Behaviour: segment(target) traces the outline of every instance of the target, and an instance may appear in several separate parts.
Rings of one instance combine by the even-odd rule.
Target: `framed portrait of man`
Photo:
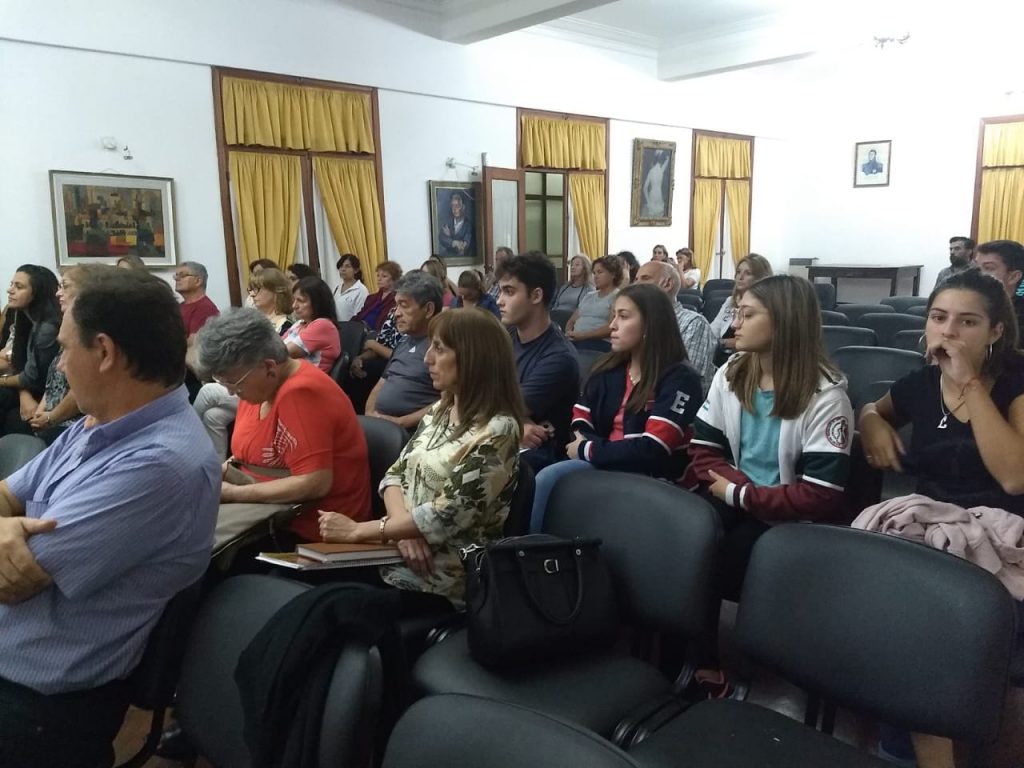
[[[891,140],[859,142],[855,144],[854,182],[854,187],[880,187],[889,185],[891,161]]]
[[[672,196],[674,185],[676,143],[643,139],[634,139],[634,148],[632,184],[631,226],[672,226]]]
[[[467,265],[483,262],[478,205],[480,198],[480,184],[471,182],[428,181],[431,223],[432,251],[444,257],[448,265]]]

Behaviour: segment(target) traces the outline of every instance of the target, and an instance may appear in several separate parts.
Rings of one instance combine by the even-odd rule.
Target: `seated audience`
[[[1024,328],[1024,288],[1021,283],[1024,278],[1024,244],[1011,240],[996,240],[977,245],[975,263],[981,272],[994,277],[1002,283],[1011,301],[1018,325],[1018,348],[1022,345],[1021,333]]]
[[[621,290],[615,300],[611,331],[611,352],[599,360],[586,383],[581,401],[575,406],[572,427],[576,434],[565,450],[568,459],[538,472],[530,532],[540,532],[549,495],[560,478],[569,473],[591,469],[631,472],[672,480],[680,479],[688,463],[685,448],[691,425],[703,398],[700,374],[688,364],[668,297],[651,285],[633,285]]]
[[[629,251],[622,251],[615,255],[624,266],[624,272],[620,282],[617,282],[616,287],[620,288],[633,283],[635,280],[637,272],[639,268],[639,263],[635,255]]]
[[[654,245],[652,251],[652,255],[650,261],[655,262],[668,262],[669,258],[667,250],[664,245]]]
[[[493,298],[483,290],[483,282],[479,273],[474,270],[466,270],[460,274],[457,288],[458,296],[452,308],[478,308],[493,313],[495,317],[500,318],[500,311],[497,304]]]
[[[366,415],[390,420],[408,430],[413,431],[438,397],[424,359],[428,343],[427,336],[430,320],[441,311],[442,293],[441,283],[431,275],[420,271],[413,271],[402,277],[396,285],[396,327],[404,336],[394,349],[380,380],[371,392],[366,403]]]
[[[715,338],[719,340],[714,362],[717,367],[725,363],[736,348],[732,323],[744,293],[753,283],[772,274],[771,264],[761,255],[752,253],[737,262],[734,280],[734,288],[732,294],[722,305],[716,317],[710,324]]]
[[[402,276],[402,267],[393,261],[385,261],[376,268],[376,277],[379,289],[376,293],[368,296],[359,312],[352,319],[364,323],[371,331],[379,331],[395,305],[394,283]]]
[[[44,394],[47,374],[52,362],[59,352],[57,336],[61,320],[60,309],[57,297],[58,284],[56,276],[44,267],[26,264],[21,266],[13,277],[8,290],[8,311],[16,311],[12,353],[9,367],[0,376],[0,427],[6,433],[32,432],[29,423],[35,413]]]
[[[307,277],[315,277],[319,278],[319,274],[311,267],[305,264],[299,263],[293,263],[287,267],[285,272],[286,276],[293,287],[300,280]]]
[[[357,257],[353,254],[344,254],[338,259],[336,266],[342,283],[333,289],[333,295],[336,308],[336,319],[340,322],[348,321],[362,309],[368,296],[368,290],[361,280],[362,276],[361,266]]]
[[[269,259],[258,259],[249,263],[249,285],[248,294],[244,303],[245,306],[253,306],[254,279],[266,269],[277,269],[277,264]]]
[[[219,311],[216,305],[207,295],[208,272],[201,263],[188,261],[181,264],[174,274],[175,290],[181,295],[183,300],[179,305],[189,344],[192,344],[195,336],[208,319],[217,315]]]
[[[811,284],[802,278],[782,275],[762,279],[743,292],[734,318],[736,355],[717,372],[706,400],[698,413],[689,450],[692,462],[687,479],[707,491],[721,519],[724,533],[719,558],[720,565],[719,595],[732,598],[738,596],[753,544],[772,523],[837,517],[844,509],[843,493],[849,470],[852,412],[844,378],[828,361],[822,337],[819,305]],[[716,620],[700,648],[698,683],[711,696],[724,695],[730,686],[718,668]]]
[[[426,272],[436,278],[441,284],[443,288],[443,304],[442,309],[453,307],[458,295],[457,287],[447,276],[447,268],[445,263],[441,257],[434,255],[421,265],[421,270]]]
[[[975,254],[976,243],[973,239],[963,236],[954,236],[949,239],[949,258],[950,266],[943,269],[938,273],[935,285],[935,289],[947,279],[964,271],[976,269]]]
[[[66,375],[61,368],[63,353],[59,351],[51,363],[47,373],[44,395],[28,424],[48,446],[81,416],[74,394],[70,390]],[[59,288],[56,294],[62,314],[66,315],[70,305],[77,293],[80,282],[96,271],[97,267],[92,265],[70,267],[63,272]]]
[[[622,263],[616,256],[598,258],[592,265],[595,291],[585,294],[576,310],[566,324],[565,333],[578,349],[605,351],[609,350],[610,319],[619,283],[623,280],[624,270]]]
[[[500,278],[501,294],[499,300],[503,323],[509,327],[516,359],[517,374],[527,416],[523,426],[522,459],[536,471],[560,459],[571,437],[569,427],[572,408],[579,390],[579,364],[576,351],[557,325],[551,321],[548,307],[556,282],[555,268],[543,253],[531,252],[505,259]]]
[[[500,288],[498,280],[498,275],[505,260],[515,255],[513,250],[506,246],[500,246],[495,249],[493,263],[490,269],[484,268],[487,272],[486,278],[487,292],[496,303],[500,293]]]
[[[1001,284],[975,270],[965,270],[943,281],[929,298],[925,337],[930,365],[897,381],[883,398],[863,408],[859,423],[866,459],[875,468],[916,474],[918,494],[965,507],[990,506],[1024,516],[1024,359],[1017,350],[1018,331],[1010,302]],[[911,444],[904,446],[896,430],[909,422],[913,427]]]
[[[249,484],[221,483],[221,503],[308,503],[290,529],[305,542],[319,540],[316,507],[339,510],[359,521],[370,517],[368,450],[364,435],[348,399],[334,381],[305,360],[294,359],[263,314],[252,308],[235,309],[208,323],[199,338],[200,363],[230,395],[239,397],[238,410],[232,435],[230,463],[254,480]]]
[[[329,286],[318,277],[306,277],[298,281],[292,289],[293,311],[296,321],[284,334],[283,338],[291,358],[304,358],[325,372],[329,372],[341,353],[341,343],[335,315],[336,308]]]
[[[128,253],[118,259],[116,263],[116,267],[124,269],[146,269],[145,264],[141,257],[133,253]]]
[[[59,329],[64,369],[86,419],[78,421],[46,451],[0,484],[0,559],[14,567],[0,570],[0,762],[6,768],[94,768],[113,764],[112,742],[121,727],[128,705],[127,677],[139,663],[150,633],[170,598],[202,577],[209,563],[220,483],[218,461],[206,443],[182,385],[185,370],[186,332],[173,294],[165,282],[143,271],[94,266],[80,285]]]
[[[701,285],[701,270],[697,268],[693,260],[693,251],[689,248],[681,248],[676,252],[677,262],[677,266],[681,279],[681,287],[688,289],[700,289]]]
[[[484,546],[501,538],[516,485],[522,406],[515,378],[511,341],[499,322],[486,312],[458,311],[439,313],[430,321],[426,358],[430,379],[442,399],[428,411],[419,428],[379,487],[388,511],[383,520],[358,523],[334,511],[320,513],[320,529],[324,541],[367,543],[397,541],[406,564],[380,568],[383,581],[401,589],[440,595],[458,604],[464,599],[465,573],[458,550],[473,544]],[[347,508],[322,505],[325,509],[345,512]]]
[[[573,313],[578,309],[584,296],[594,291],[591,261],[587,256],[581,254],[572,258],[569,267],[569,280],[558,288],[552,301],[551,310],[565,310]]]
[[[228,451],[228,431],[235,418],[238,407],[239,398],[220,384],[212,382],[203,385],[194,401],[194,407],[212,441],[219,458],[224,460]],[[255,308],[269,320],[276,333],[280,335],[288,331],[293,325],[287,314],[292,306],[292,289],[288,280],[277,268],[265,268],[253,278],[250,292]]]
[[[360,353],[353,358],[349,370],[350,377],[344,382],[344,388],[358,413],[363,413],[367,399],[379,380],[393,352],[403,335],[397,328],[395,319],[396,308],[392,307],[374,339],[367,338]]]
[[[701,314],[686,308],[677,300],[680,284],[679,272],[671,263],[651,261],[641,267],[637,275],[637,283],[650,283],[666,294],[672,304],[679,330],[689,362],[702,376],[703,391],[708,392],[714,373],[713,357],[716,344],[708,320]]]

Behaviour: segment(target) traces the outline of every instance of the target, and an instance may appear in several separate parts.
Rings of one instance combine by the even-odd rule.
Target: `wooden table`
[[[890,296],[896,296],[898,288],[898,279],[910,276],[913,280],[913,295],[918,295],[920,286],[920,271],[923,265],[874,265],[852,264],[835,264],[827,265],[817,264],[808,267],[808,280],[813,282],[816,277],[822,277],[829,278],[838,295],[838,278],[881,279],[890,280]]]

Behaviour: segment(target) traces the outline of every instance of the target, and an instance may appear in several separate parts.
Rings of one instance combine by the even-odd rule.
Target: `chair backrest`
[[[704,499],[667,483],[644,476],[598,470],[568,474],[557,482],[552,492],[545,512],[543,532],[567,538],[581,537],[602,539],[602,553],[609,567],[623,618],[628,624],[666,630],[692,639],[706,627],[712,591],[714,559],[721,533],[718,515]]]
[[[837,311],[821,309],[822,326],[845,326],[850,325],[849,319],[843,314]]]
[[[920,334],[925,326],[925,319],[917,316],[898,313],[868,313],[861,316],[859,323],[862,327],[870,328],[875,331],[879,346],[893,347],[893,338],[897,332],[909,330],[916,331]]]
[[[955,556],[894,536],[818,524],[787,524],[768,530],[755,545],[745,580],[736,625],[736,640],[741,651],[802,687],[844,707],[864,712],[900,728],[979,743],[993,740],[998,731],[1015,628],[1015,605],[1006,588],[991,574]]]
[[[830,282],[814,282],[812,285],[819,301],[820,309],[825,310],[833,310],[836,305],[836,288]]]
[[[896,381],[924,366],[925,362],[923,355],[910,351],[868,346],[848,346],[836,350],[831,356],[832,360],[848,378],[848,392],[853,408],[857,411],[867,402],[870,395],[869,387],[876,382],[887,382]]]
[[[705,297],[711,292],[722,291],[729,294],[733,291],[735,283],[734,279],[708,279],[701,288]]]
[[[881,304],[854,304],[837,304],[835,310],[846,315],[849,320],[851,325],[859,325],[859,319],[862,315],[870,313],[880,313],[895,312],[894,308]]]
[[[138,708],[149,710],[158,710],[168,707],[172,700],[178,680],[186,640],[198,611],[202,594],[203,580],[201,579],[178,593],[167,603],[161,616],[149,635],[141,661],[128,679],[131,703]]]
[[[395,423],[382,419],[359,414],[358,420],[366,438],[370,465],[371,500],[375,517],[379,520],[386,513],[384,503],[377,490],[386,472],[396,461],[409,438],[408,432]]]
[[[553,309],[550,313],[551,320],[555,323],[564,331],[567,323],[573,314],[573,310],[563,309]]]
[[[909,307],[904,310],[904,314],[914,315],[922,317],[927,317],[927,305],[921,305],[919,306],[913,306]]]
[[[628,755],[610,742],[587,729],[514,704],[460,694],[445,694],[424,698],[412,705],[398,722],[388,743],[383,763],[384,768],[476,768],[562,768],[566,766],[586,766],[590,768],[636,768],[638,764]]]
[[[702,312],[709,321],[713,321],[718,314],[722,306],[728,299],[731,294],[724,292],[705,294]]]
[[[347,379],[349,368],[352,361],[348,354],[343,351],[339,356],[332,366],[329,372],[329,376],[340,386],[344,386]]]
[[[586,349],[577,349],[579,368],[580,384],[579,389],[582,394],[585,383],[598,359],[607,353],[596,350]]]
[[[704,303],[702,297],[687,293],[677,293],[677,301],[685,307],[700,313]]]
[[[678,292],[677,296],[688,295],[695,296],[702,299],[703,298],[703,294],[700,287],[687,288],[683,287]]]
[[[833,326],[827,325],[822,327],[823,339],[830,358],[838,348],[850,346],[874,346],[876,342],[876,335],[871,329],[844,325],[840,326]]]
[[[340,340],[342,350],[351,360],[361,353],[367,336],[367,328],[362,322],[356,321],[339,321],[337,324],[339,330]]]
[[[519,465],[516,490],[511,501],[509,513],[504,525],[504,537],[528,535],[536,484],[534,470],[527,462],[520,460]]]
[[[201,606],[186,648],[178,690],[176,713],[184,733],[201,754],[219,768],[250,768],[251,759],[243,734],[243,713],[234,675],[239,656],[272,616],[289,601],[309,589],[309,585],[281,578],[253,575],[244,575],[228,579],[211,592]],[[342,652],[329,685],[322,720],[319,767],[356,764],[354,756],[367,750],[379,704],[381,671],[379,653],[357,643],[348,643]]]
[[[926,306],[928,300],[928,296],[892,296],[881,299],[880,303],[890,306],[897,312],[904,313],[909,307]]]
[[[21,434],[11,434],[0,438],[0,480],[9,476],[47,448],[46,443],[38,437]]]
[[[918,352],[923,354],[925,347],[923,340],[923,331],[914,329],[916,330],[900,330],[893,334],[888,345],[886,345],[892,348]]]

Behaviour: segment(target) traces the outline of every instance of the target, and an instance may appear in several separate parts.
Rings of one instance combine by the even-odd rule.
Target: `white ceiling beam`
[[[478,0],[458,0],[443,4],[443,18],[441,24],[441,38],[454,43],[466,44],[480,41],[608,4],[611,0],[489,0],[485,2]]]
[[[813,36],[791,28],[769,27],[724,36],[694,40],[662,48],[658,55],[658,79],[671,81],[695,78],[734,70],[747,69],[810,56],[817,52],[820,43]]]

